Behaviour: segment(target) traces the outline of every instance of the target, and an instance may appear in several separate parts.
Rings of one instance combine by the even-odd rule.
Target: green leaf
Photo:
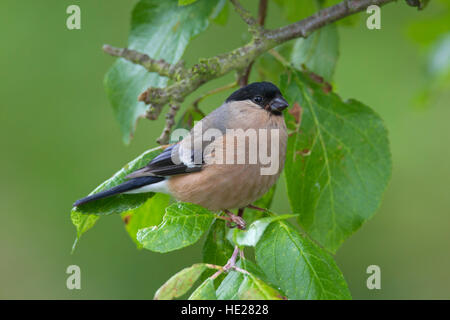
[[[173,276],[156,291],[154,298],[156,300],[170,300],[174,298],[180,297],[186,293],[194,284],[208,267],[205,263],[199,263],[184,269],[177,273]]]
[[[229,1],[227,0],[220,0],[217,6],[211,16],[211,20],[215,23],[222,26],[226,25],[227,22],[229,17]]]
[[[73,209],[72,212],[77,211],[86,214],[107,215],[121,213],[131,209],[137,208],[143,204],[148,198],[153,196],[153,193],[141,193],[137,194],[120,194],[106,198],[96,200],[96,201],[89,202]],[[97,193],[98,189],[94,192]]]
[[[294,43],[290,59],[292,63],[297,69],[301,70],[303,65],[305,65],[307,69],[323,77],[327,81],[331,81],[334,73],[339,53],[339,42],[338,33],[336,25],[331,24],[320,29],[311,34],[307,39],[298,38]]]
[[[289,199],[293,212],[299,213],[298,221],[308,234],[332,252],[336,251],[340,245],[366,221],[371,218],[379,206],[391,175],[391,159],[387,131],[380,117],[368,107],[355,100],[342,101],[340,97],[318,84],[313,82],[300,72],[292,71],[290,77],[283,76],[282,89],[292,108],[286,115],[287,125],[291,132],[288,139],[285,174]],[[297,119],[290,114],[302,110],[301,118]],[[301,126],[296,122],[301,119]]]
[[[427,12],[427,15],[423,15],[420,19],[413,19],[407,30],[408,35],[414,40],[418,43],[424,46],[427,46],[431,44],[444,34],[449,31],[450,11],[450,2],[447,0],[443,0],[439,1],[433,1],[433,6],[435,6],[435,10]]]
[[[216,291],[217,299],[220,300],[238,300],[237,294],[242,283],[244,279],[244,274],[240,272],[235,271],[231,270],[226,276],[220,284]]]
[[[431,76],[436,77],[446,77],[450,72],[450,32],[448,32],[437,39],[433,45],[428,56],[428,71]]]
[[[271,285],[269,278],[267,277],[263,271],[257,264],[252,261],[245,258],[239,260],[239,261],[237,266],[247,271],[254,276]]]
[[[76,247],[81,236],[83,234],[93,227],[97,221],[97,220],[101,217],[96,215],[90,214],[91,215],[85,214],[83,214],[78,211],[74,210],[72,210],[71,215],[71,220],[74,226],[76,227],[77,235],[72,247],[72,254],[76,248]]]
[[[276,188],[276,184],[275,184],[263,195],[264,196],[259,199],[252,204],[256,206],[258,206],[257,207],[266,209],[270,209],[272,203]],[[243,216],[247,224],[247,225],[260,218],[264,215],[264,213],[258,210],[249,208],[246,208],[244,212],[244,216]]]
[[[203,262],[217,265],[221,266],[225,265],[232,254],[234,249],[230,242],[227,239],[227,233],[229,229],[226,225],[226,223],[224,220],[216,219],[210,228],[205,240],[202,251],[203,257]],[[207,270],[202,276],[203,280],[212,275],[215,272],[212,270]],[[222,274],[216,278],[215,282],[220,283],[226,275]]]
[[[284,215],[275,215],[259,219],[251,223],[247,230],[241,230],[237,229],[231,230],[233,234],[232,238],[235,243],[241,247],[244,246],[255,246],[258,242],[265,230],[269,224],[275,221],[287,219],[297,216],[290,214],[286,214]]]
[[[235,300],[239,299],[239,291],[244,279],[249,276],[244,274],[244,273],[232,270],[226,276],[220,284],[216,291],[217,299],[220,300]],[[263,272],[259,267],[252,262],[246,259],[240,259],[236,264],[236,266],[247,271],[253,276],[258,278],[267,283],[267,278]]]
[[[419,8],[418,9],[418,10],[422,10],[428,5],[429,1],[430,0],[406,0],[407,4],[411,6]]]
[[[156,193],[153,197],[149,199],[141,206],[139,208],[122,213],[122,218],[125,224],[126,229],[132,239],[136,244],[138,248],[142,248],[142,245],[137,241],[136,237],[138,230],[151,226],[156,226],[162,222],[165,211],[165,209],[168,205],[170,200],[170,196],[160,193]]]
[[[276,188],[276,184],[274,184],[262,197],[253,203],[254,205],[259,207],[261,208],[270,209],[272,204],[272,203]]]
[[[245,276],[240,286],[236,297],[240,300],[285,300],[285,298],[276,290],[258,278],[251,275],[249,276]]]
[[[98,215],[106,215],[116,213],[121,213],[128,210],[136,208],[143,204],[154,193],[146,193],[137,195],[126,194],[113,196],[105,199],[102,199],[73,208],[71,212],[71,220],[77,230],[77,238],[74,244],[73,249],[74,249],[79,238],[87,231],[94,226],[99,217]],[[135,159],[126,165],[109,179],[98,186],[91,194],[97,193],[104,190],[109,189],[120,184],[126,180],[125,177],[132,172],[144,166],[162,151],[162,147],[157,147],[145,152]]]
[[[293,0],[274,0],[277,4],[282,10],[283,16],[290,22],[295,22],[307,17],[315,13],[318,9],[317,1],[313,1],[309,0],[305,1]]]
[[[208,278],[193,292],[189,298],[189,300],[216,300],[217,298],[216,296],[214,283],[213,279],[209,278]]]
[[[436,40],[430,48],[427,57],[426,80],[425,84],[417,94],[416,92],[415,105],[420,108],[434,106],[448,94],[450,85],[450,32],[445,34],[444,34]]]
[[[290,43],[285,44],[276,48],[280,55],[292,63],[298,70],[303,70],[302,66],[305,65],[307,69],[316,73],[323,77],[328,81],[331,81],[339,54],[339,41],[337,27],[334,23],[319,29],[305,39],[300,38]],[[276,0],[291,16],[290,21],[297,21],[316,12],[322,7],[319,1],[306,1]],[[259,60],[261,61],[256,66],[262,80],[270,80],[277,83],[279,79],[279,75],[283,73],[283,67],[269,54],[265,54]]]
[[[72,212],[78,212],[84,214],[88,214],[107,215],[115,213],[121,213],[128,210],[136,208],[143,204],[147,199],[153,195],[153,193],[147,193],[143,194],[123,194],[117,195],[87,203],[73,209]],[[109,189],[126,181],[125,177],[132,172],[146,165],[164,149],[161,147],[157,147],[145,152],[135,159],[127,164],[110,178],[98,186],[95,190],[90,193],[90,195]]]
[[[234,248],[226,238],[226,235],[229,229],[226,225],[225,221],[216,218],[209,231],[204,244],[203,249],[203,262],[222,266],[226,264],[228,260],[231,256],[233,252]]]
[[[257,263],[262,269],[269,280],[283,291],[289,299],[351,299],[347,285],[340,271],[330,255],[307,238],[299,234],[296,230],[286,223],[282,221],[278,221],[271,224],[266,230],[261,239],[256,246],[255,253]]]
[[[275,83],[279,83],[280,75],[285,72],[285,67],[271,54],[266,52],[257,59],[255,64],[255,68],[258,73],[260,81],[269,81]],[[278,46],[274,49],[281,57],[287,61],[290,60],[290,57],[293,45],[293,41],[291,41]]]
[[[285,297],[276,290],[252,273],[247,274],[233,270],[229,272],[216,291],[217,299],[222,300],[276,300],[285,299]],[[237,266],[242,268],[242,264],[238,262]]]
[[[178,4],[179,6],[183,6],[191,4],[199,0],[178,0]]]
[[[142,229],[138,231],[137,240],[142,244],[143,248],[153,251],[163,253],[175,250],[191,245],[196,242],[211,225],[215,217],[214,213],[200,206],[188,203],[182,203],[178,202],[173,204],[166,208],[166,212],[161,223],[157,226]]]
[[[206,29],[209,23],[209,19],[220,0],[200,0],[188,6],[178,6],[178,0],[141,0],[133,10],[130,35],[129,34],[128,48],[140,51],[155,59],[163,59],[170,63],[177,63],[182,56],[189,42],[193,37]],[[139,118],[144,116],[148,109],[147,105],[137,100],[139,94],[149,87],[165,87],[168,79],[157,74],[147,72],[143,67],[122,59],[118,59],[111,68],[105,78],[105,87],[121,129],[124,142],[128,143],[134,132],[136,123]]]

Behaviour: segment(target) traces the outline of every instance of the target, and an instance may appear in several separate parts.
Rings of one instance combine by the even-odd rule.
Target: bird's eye
[[[255,96],[253,99],[254,102],[258,104],[262,102],[263,100],[264,99],[260,96]]]

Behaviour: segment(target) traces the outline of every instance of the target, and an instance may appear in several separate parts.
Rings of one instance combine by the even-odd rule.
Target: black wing
[[[202,170],[202,165],[194,165],[193,156],[192,154],[191,158],[192,162],[187,164],[181,161],[179,158],[178,152],[179,144],[175,144],[167,148],[160,154],[150,161],[148,165],[128,175],[126,178],[134,178],[146,176],[168,176],[187,173],[196,172]]]

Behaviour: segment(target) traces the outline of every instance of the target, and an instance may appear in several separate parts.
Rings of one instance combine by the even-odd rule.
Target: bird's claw
[[[228,216],[229,218],[229,222],[227,223],[227,227],[232,228],[236,227],[241,230],[245,230],[246,228],[246,223],[244,219],[241,216],[233,214],[233,213],[227,210],[225,210],[225,212]],[[234,222],[234,226],[233,224]]]
[[[236,227],[241,230],[245,230],[246,228],[246,224],[245,220],[241,217],[233,214],[233,215],[230,216],[231,220],[235,223]]]

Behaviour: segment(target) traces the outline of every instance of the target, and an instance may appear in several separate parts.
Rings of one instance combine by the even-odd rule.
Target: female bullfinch
[[[88,202],[122,193],[162,192],[169,194],[179,201],[194,203],[214,211],[244,208],[265,194],[277,180],[284,166],[286,152],[287,132],[282,111],[289,106],[280,91],[274,84],[267,82],[255,82],[237,90],[226,99],[225,103],[198,122],[183,140],[167,148],[144,167],[127,176],[127,181],[110,189],[86,197],[75,202],[73,206],[81,206]],[[241,139],[244,143],[236,143]]]

